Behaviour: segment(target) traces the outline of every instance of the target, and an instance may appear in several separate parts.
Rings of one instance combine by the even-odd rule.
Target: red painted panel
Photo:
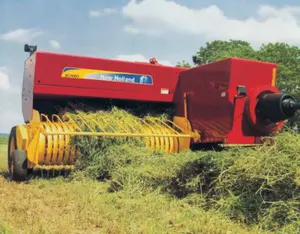
[[[254,111],[257,95],[266,90],[273,92],[280,92],[274,87],[272,87],[272,80],[273,68],[276,68],[276,64],[240,59],[227,59],[201,66],[182,72],[180,76],[176,93],[174,96],[174,101],[177,107],[176,115],[180,116],[184,116],[183,98],[185,91],[188,95],[187,102],[188,111],[187,116],[191,123],[193,129],[199,131],[202,142],[220,142],[236,144],[252,144],[258,141],[258,136],[265,135],[261,133],[271,130],[266,127],[261,125],[256,129],[249,120],[255,115]],[[242,97],[237,95],[237,85],[245,86],[248,96]],[[275,124],[271,131],[275,130],[282,125]],[[246,111],[246,109],[251,99],[250,111]]]
[[[103,97],[121,99],[144,100],[167,102],[172,102],[174,92],[178,79],[179,72],[187,69],[160,65],[156,65],[148,63],[128,62],[108,59],[79,56],[41,52],[37,52],[36,57],[36,65],[34,81],[34,94],[46,94],[87,97],[91,96],[101,98]],[[68,68],[74,68],[104,70],[113,72],[130,73],[147,76],[150,80],[152,76],[152,84],[128,83],[112,81],[107,81],[99,80],[99,77],[106,78],[109,74],[94,75],[91,71],[85,72],[89,76],[99,76],[95,79],[62,78],[63,69]],[[114,74],[114,77],[128,77],[132,80],[133,75],[123,74]],[[168,89],[170,94],[162,94],[160,89]]]
[[[204,65],[182,72],[179,79],[179,85],[175,97],[175,102],[177,106],[177,110],[176,115],[183,116],[183,98],[184,92],[188,92],[188,118],[191,122],[192,128],[197,130],[202,133],[204,138],[208,139],[221,138],[229,132],[232,118],[232,112],[233,108],[231,100],[229,100],[228,93],[230,78],[231,59],[219,62]]]

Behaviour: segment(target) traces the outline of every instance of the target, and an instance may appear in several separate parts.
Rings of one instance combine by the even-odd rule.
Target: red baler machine
[[[281,93],[275,86],[277,64],[235,58],[231,58],[188,69],[157,64],[156,59],[151,59],[149,63],[139,62],[131,62],[37,51],[36,47],[25,45],[25,51],[31,53],[25,63],[22,96],[22,107],[25,124],[19,125],[12,128],[10,136],[8,157],[10,173],[17,180],[24,180],[27,176],[30,169],[38,168],[47,169],[65,169],[72,168],[76,161],[76,147],[70,144],[71,136],[79,136],[142,137],[146,139],[147,146],[154,149],[161,149],[167,152],[178,152],[189,149],[214,144],[261,144],[263,136],[267,136],[280,130],[288,118],[292,117],[300,106],[291,95]],[[136,120],[144,126],[135,132],[123,131],[101,131],[101,126],[106,122],[114,122],[109,119],[103,119],[103,123],[97,123],[98,129],[88,127],[83,130],[79,126],[79,122],[88,124],[89,120],[82,115],[77,117],[64,116],[57,110],[57,106],[67,106],[70,102],[85,103],[97,110],[105,109],[108,105],[126,109],[135,110]],[[140,117],[150,112],[161,113],[173,109],[172,117],[166,121],[153,117]],[[123,118],[122,126],[130,125]]]

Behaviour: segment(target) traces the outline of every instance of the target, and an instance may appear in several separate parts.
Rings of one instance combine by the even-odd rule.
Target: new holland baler
[[[141,137],[145,139],[145,146],[154,149],[175,153],[190,149],[198,149],[205,145],[218,144],[226,145],[247,144],[253,145],[262,143],[262,137],[278,132],[283,126],[286,120],[294,115],[300,106],[291,95],[281,93],[276,87],[277,64],[235,58],[231,58],[191,68],[183,68],[159,65],[154,58],[147,63],[122,61],[110,59],[88,57],[37,51],[37,47],[25,45],[25,52],[31,52],[25,63],[22,92],[22,110],[25,123],[13,127],[10,134],[8,150],[8,167],[13,179],[19,181],[25,180],[32,169],[53,170],[73,169],[76,159],[76,146],[71,144],[71,138],[75,136],[124,137]],[[129,128],[123,127],[124,131],[105,131],[101,127],[104,122],[109,123],[110,117],[103,118],[103,122],[97,122],[93,119],[82,116],[75,118],[60,113],[55,107],[67,105],[70,101],[87,102],[95,109],[101,110],[108,104],[122,108],[130,108],[143,106],[142,111],[158,110],[162,111],[174,108],[173,116],[168,121],[163,121],[157,118],[141,117],[139,112],[135,121],[139,121],[144,127],[133,131],[125,131]],[[122,126],[135,125],[134,121],[129,122],[124,118],[121,122]],[[89,123],[93,121],[97,128],[93,128]],[[79,122],[85,124],[85,128],[80,127]]]

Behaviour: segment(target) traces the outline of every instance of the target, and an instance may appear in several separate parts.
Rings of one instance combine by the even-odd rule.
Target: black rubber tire
[[[7,157],[8,166],[8,170],[11,175],[12,173],[11,168],[12,158],[11,160],[11,155],[12,153],[10,148],[12,143],[14,147],[14,149],[17,149],[16,138],[16,127],[12,127],[9,137],[8,146],[8,151],[7,149],[8,155],[7,153],[8,159]]]
[[[23,150],[16,150],[12,152],[12,159],[11,157],[12,162],[11,162],[13,166],[11,176],[12,176],[12,180],[17,181],[25,181],[27,178],[28,173],[27,162],[27,156],[25,151]]]

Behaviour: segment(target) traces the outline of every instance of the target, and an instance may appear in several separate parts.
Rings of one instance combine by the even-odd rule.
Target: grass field
[[[184,232],[195,233],[254,233],[232,223],[222,216],[213,212],[207,212],[179,201],[173,200],[165,196],[155,192],[146,194],[139,193],[138,191],[129,191],[117,193],[108,193],[107,190],[110,184],[98,182],[92,180],[74,181],[70,181],[62,178],[50,179],[36,179],[27,184],[18,184],[13,182],[9,182],[2,176],[0,179],[0,219],[2,223],[3,229],[8,230],[8,233],[16,233],[20,230],[30,233],[180,233]],[[6,171],[6,151],[7,146],[3,144],[0,147],[0,168],[2,173]]]
[[[3,145],[3,143],[1,144],[0,142],[0,171],[3,173],[7,168],[7,159],[6,155],[7,149],[6,141]]]
[[[262,180],[263,176],[269,183],[266,190],[273,190],[277,186],[275,176],[285,183],[293,184],[290,180],[297,179],[299,175],[292,175],[294,168],[298,168],[299,164],[292,167],[290,163],[300,162],[297,157],[292,160],[291,156],[300,146],[294,145],[297,140],[290,141],[279,161],[275,157],[266,162],[276,167],[272,168],[263,162],[267,159],[262,156],[242,155],[240,160],[236,156],[241,151],[235,151],[216,153],[187,153],[176,156],[152,155],[140,149],[133,152],[130,146],[120,146],[112,151],[108,151],[103,160],[97,162],[100,166],[91,165],[85,169],[94,176],[89,177],[82,171],[68,178],[61,177],[46,179],[38,178],[26,183],[18,184],[7,180],[4,175],[7,169],[6,152],[7,146],[2,138],[0,146],[0,232],[7,233],[141,233],[209,233],[213,234],[254,233],[300,233],[298,212],[299,204],[296,199],[276,198],[277,203],[265,212],[262,207],[263,202],[259,203],[264,192],[262,188],[258,194],[252,193],[252,186],[258,186],[257,190],[265,184]],[[281,146],[279,142],[275,147],[259,150],[262,155],[277,152]],[[247,221],[247,212],[251,215],[261,212],[258,222]],[[211,179],[222,173],[221,185],[215,186]],[[95,178],[108,173],[107,180],[96,180]],[[274,163],[285,164],[282,172]],[[298,188],[293,188],[294,195],[297,196]],[[221,167],[225,167],[223,171],[217,172]],[[209,195],[211,190],[215,190],[213,195]],[[130,150],[132,156],[127,156]],[[260,207],[261,211],[254,210]],[[232,185],[231,179],[235,181]],[[289,160],[285,161],[289,155]],[[280,216],[285,216],[283,220]]]

